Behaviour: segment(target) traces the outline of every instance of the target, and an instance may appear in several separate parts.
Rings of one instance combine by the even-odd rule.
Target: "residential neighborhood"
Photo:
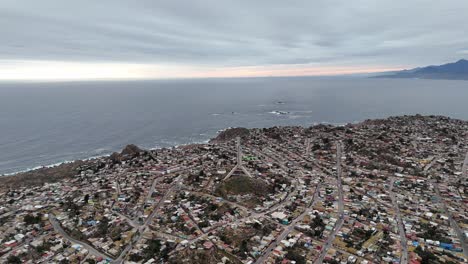
[[[444,117],[415,115],[395,117],[344,125],[320,124],[308,127],[236,128],[225,130],[208,143],[151,150],[143,150],[134,145],[128,145],[121,152],[88,161],[79,167],[74,176],[40,184],[4,185],[0,187],[0,263],[249,263],[293,264],[326,263],[412,263],[468,263],[468,193],[468,122]]]

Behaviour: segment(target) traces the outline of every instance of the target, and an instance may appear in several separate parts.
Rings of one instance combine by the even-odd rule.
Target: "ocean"
[[[48,83],[20,83],[6,82],[0,83],[0,174],[8,174],[41,166],[105,155],[121,150],[125,145],[132,143],[144,148],[159,148],[206,141],[216,135],[218,131],[230,127],[263,127],[297,125],[308,126],[319,123],[341,124],[404,114],[444,115],[454,118],[468,120],[468,81],[398,79],[293,77],[287,78],[259,78],[135,81],[56,82]]]

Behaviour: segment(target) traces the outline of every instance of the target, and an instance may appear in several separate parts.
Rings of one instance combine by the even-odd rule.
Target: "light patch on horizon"
[[[0,76],[4,79],[46,79],[65,80],[69,79],[164,78],[215,77],[306,75],[329,75],[380,71],[382,69],[408,68],[452,62],[466,57],[468,38],[468,0],[431,1],[423,0],[355,0],[300,0],[292,2],[261,0],[196,0],[161,1],[99,0],[64,1],[60,0],[0,0],[0,63]]]
[[[218,78],[241,77],[269,77],[292,76],[328,76],[367,73],[400,70],[404,67],[394,67],[392,68],[380,66],[368,67],[349,67],[318,66],[303,64],[298,64],[234,67],[187,66],[183,65],[165,65],[143,64],[117,63],[62,62],[56,61],[0,61],[0,81],[65,81],[88,80],[133,80],[156,79],[187,78]]]

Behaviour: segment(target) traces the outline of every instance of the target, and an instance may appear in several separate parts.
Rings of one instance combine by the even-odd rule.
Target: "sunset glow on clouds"
[[[169,65],[136,64],[122,63],[59,62],[54,61],[0,61],[0,80],[50,81],[71,80],[108,80],[133,79],[209,78],[249,77],[286,76],[325,76],[389,71],[402,69],[401,67],[397,68],[391,68],[379,66],[373,67],[342,67],[302,65],[281,65],[259,66],[231,67],[220,67]]]
[[[378,72],[455,61],[466,55],[468,48],[468,0],[431,1],[430,6],[426,0],[407,1],[403,0],[336,0],[296,1],[292,2],[263,0],[252,1],[240,0],[159,1],[143,0],[138,1],[122,0],[89,0],[75,1],[53,0],[30,1],[26,0],[2,0],[0,6],[0,80],[70,80],[180,78],[274,76],[329,75]]]

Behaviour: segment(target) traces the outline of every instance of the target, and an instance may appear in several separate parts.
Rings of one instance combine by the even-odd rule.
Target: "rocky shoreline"
[[[84,170],[89,170],[96,171],[110,160],[113,163],[133,158],[141,154],[151,156],[152,150],[143,150],[132,144],[128,144],[120,153],[115,152],[110,155],[90,159],[78,160],[64,163],[50,167],[44,167],[23,172],[19,172],[11,175],[7,175],[0,177],[0,190],[4,189],[33,186],[60,181],[62,179],[70,178]],[[251,129],[239,127],[221,130],[217,136],[209,141],[208,144],[214,144],[233,139],[239,136],[243,138],[248,136]],[[397,116],[380,119],[368,119],[358,123],[351,124],[356,125],[372,123],[380,124],[394,118],[400,118],[404,117],[425,119],[423,118],[439,118],[444,120],[452,118],[441,116],[425,116],[417,114],[413,116]],[[182,147],[189,147],[195,145],[199,145],[199,143],[195,143],[179,146]],[[312,126],[329,126],[334,127],[334,125],[329,125],[319,124]],[[462,123],[467,121],[459,120]]]

